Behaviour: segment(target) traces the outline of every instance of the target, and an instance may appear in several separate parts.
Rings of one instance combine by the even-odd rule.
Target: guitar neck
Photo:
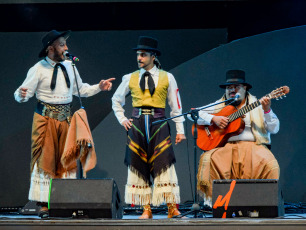
[[[232,114],[228,116],[229,120],[229,122],[231,122],[242,116],[252,110],[259,106],[261,104],[259,100],[258,100],[253,103],[242,108],[238,110]],[[286,97],[286,93],[287,95],[290,91],[289,87],[287,86],[283,86],[274,90],[265,96],[268,97],[270,99],[277,99],[278,101],[278,98],[282,99],[282,96]]]
[[[261,104],[258,99],[257,101],[256,101],[249,105],[243,107],[232,114],[228,116],[229,120],[229,122],[231,122],[242,116],[252,110],[259,106]]]

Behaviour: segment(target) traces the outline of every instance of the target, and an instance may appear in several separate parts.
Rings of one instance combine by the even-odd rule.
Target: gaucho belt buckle
[[[57,120],[62,121],[66,120],[67,117],[65,112],[60,112],[59,114],[58,112]]]
[[[150,109],[142,109],[142,114],[145,115],[151,115],[152,113]]]
[[[45,105],[42,110],[42,114],[40,115],[44,116],[48,116],[46,115],[50,112],[49,111],[46,107]]]

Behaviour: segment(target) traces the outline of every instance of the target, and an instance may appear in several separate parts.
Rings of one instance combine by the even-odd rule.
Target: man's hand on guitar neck
[[[227,126],[229,121],[228,117],[222,116],[215,116],[212,118],[212,122],[218,126],[218,127],[223,129],[227,127],[225,126]]]
[[[259,100],[261,104],[263,109],[265,112],[269,112],[271,108],[271,102],[270,98],[266,97],[263,97]]]

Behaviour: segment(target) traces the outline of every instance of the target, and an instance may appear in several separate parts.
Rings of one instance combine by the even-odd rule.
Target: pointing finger
[[[110,82],[115,80],[117,78],[110,78],[104,81]]]

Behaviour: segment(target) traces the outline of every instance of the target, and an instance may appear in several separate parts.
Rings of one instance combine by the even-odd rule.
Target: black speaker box
[[[268,218],[282,216],[284,215],[284,205],[283,196],[280,188],[279,187],[279,181],[271,179],[261,179],[237,180],[233,190],[230,197],[230,187],[233,180],[213,180],[213,194],[212,198],[213,212],[213,217],[217,218],[226,217],[226,218],[233,217],[251,217]],[[224,200],[228,201],[227,209],[225,209],[226,202]],[[227,198],[225,196],[228,194]],[[219,200],[217,202],[218,196]],[[219,202],[223,200],[224,198],[223,202]],[[223,197],[219,197],[220,195]]]
[[[120,196],[118,188],[114,180],[112,179],[52,179],[50,183],[49,204],[49,217],[67,217],[90,218],[104,218],[121,219],[123,215],[123,210]]]
[[[37,206],[37,202],[35,201],[29,201],[24,207],[19,210],[19,214],[24,215],[37,215],[40,209],[40,208],[41,207]]]

